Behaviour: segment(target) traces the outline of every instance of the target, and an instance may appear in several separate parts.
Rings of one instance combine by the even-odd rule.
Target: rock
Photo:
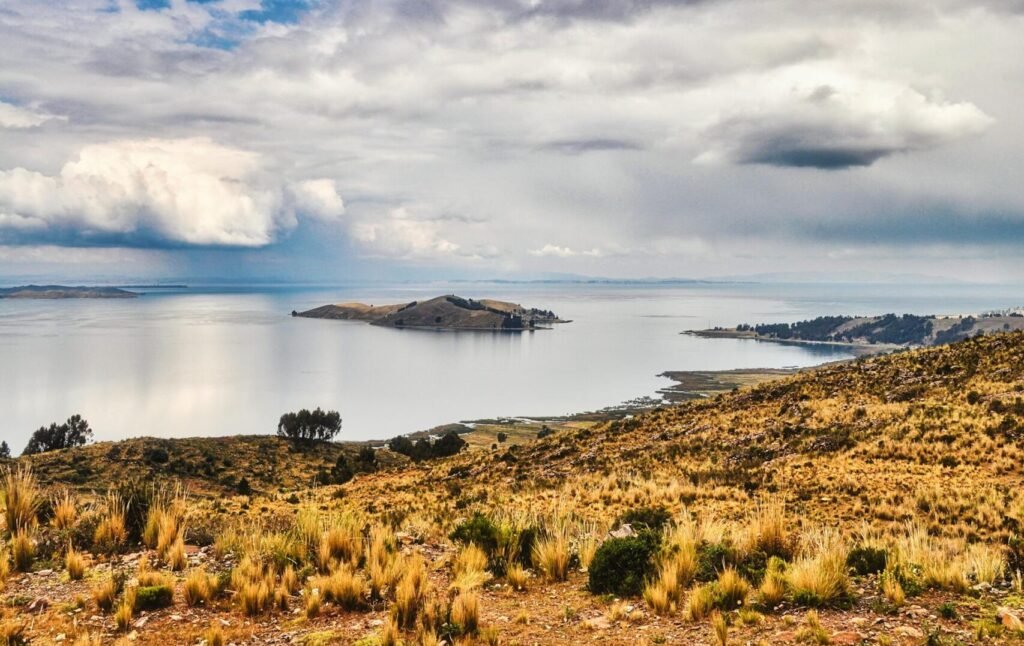
[[[851,646],[862,643],[866,638],[862,635],[853,631],[845,631],[833,634],[831,638],[831,643],[843,646]]]
[[[584,626],[593,630],[605,630],[611,627],[610,621],[603,615],[586,620],[583,622]]]
[[[918,640],[923,640],[925,637],[924,633],[918,628],[911,626],[900,626],[895,629],[895,632],[899,635],[908,638]]]
[[[148,623],[149,619],[149,615],[144,615],[138,619],[133,623],[133,627],[137,629],[141,629]]]
[[[31,601],[26,607],[26,611],[34,613],[40,613],[46,610],[50,605],[49,601],[45,598],[39,597]]]
[[[59,633],[54,637],[54,641],[57,642],[63,642],[66,638],[66,637],[65,633]]]
[[[861,627],[867,623],[867,619],[863,617],[855,617],[851,619],[851,623],[855,626]]]
[[[609,532],[609,536],[612,538],[622,538],[631,537],[636,535],[636,533],[630,524],[623,524],[618,528]]]
[[[176,614],[172,614],[169,618],[173,621],[182,621],[183,619],[182,615]]]
[[[378,619],[374,619],[369,622],[370,627],[379,627],[383,625],[384,623],[382,620]]]
[[[41,576],[48,576],[53,574],[54,570],[50,569],[44,569],[36,572],[36,575]]]
[[[1022,621],[1020,617],[1007,607],[1000,607],[997,609],[996,616],[1003,627],[1009,630],[1019,632],[1024,632],[1024,621]]]

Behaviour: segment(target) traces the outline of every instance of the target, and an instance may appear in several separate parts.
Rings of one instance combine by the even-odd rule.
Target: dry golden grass
[[[341,607],[350,610],[360,608],[366,601],[366,586],[363,580],[351,566],[345,564],[340,566],[330,574],[316,577],[313,581],[313,586],[319,589],[325,601],[336,604]]]
[[[218,624],[211,624],[203,633],[202,637],[206,644],[206,646],[224,646],[226,642],[223,630]]]
[[[4,611],[0,616],[0,644],[7,646],[20,646],[29,644],[29,640],[27,628],[25,621]]]
[[[412,629],[420,612],[424,607],[428,585],[425,564],[421,556],[414,554],[413,556],[405,559],[403,565],[404,572],[396,587],[393,608],[394,617],[399,626],[405,629]]]
[[[178,536],[169,548],[165,556],[166,563],[172,571],[179,572],[184,570],[187,566],[187,560],[184,542],[181,536]]]
[[[78,518],[78,512],[75,498],[69,490],[65,489],[53,499],[52,503],[53,507],[53,514],[50,522],[52,527],[58,531],[65,532],[73,529],[77,522]]]
[[[303,594],[305,601],[304,610],[306,618],[311,619],[317,617],[321,613],[322,599],[321,594],[319,590],[314,588],[307,588]]]
[[[12,535],[11,546],[12,564],[15,571],[22,572],[30,572],[35,559],[36,551],[36,544],[34,535],[32,531],[28,529],[23,529]]]
[[[136,588],[131,587],[126,589],[124,597],[117,607],[114,613],[114,620],[116,628],[122,632],[126,632],[130,629],[134,611]]]
[[[818,606],[834,603],[849,594],[850,584],[846,563],[848,550],[842,537],[832,529],[819,529],[811,532],[805,536],[802,554],[792,564],[786,572],[786,579],[795,601],[801,605]]]
[[[728,642],[728,625],[724,616],[718,611],[714,611],[711,616],[710,621],[712,632],[715,642],[719,646],[727,646]]]
[[[102,580],[94,585],[91,590],[91,595],[99,611],[104,613],[109,612],[113,609],[116,598],[120,591],[119,583],[115,577],[113,576]]]
[[[182,592],[183,598],[187,605],[191,607],[209,603],[215,592],[217,587],[217,581],[216,577],[208,574],[204,568],[198,568],[193,570],[185,577],[182,588]]]
[[[93,542],[101,551],[112,552],[119,550],[127,541],[128,533],[125,517],[126,513],[126,503],[117,493],[110,493],[105,498],[103,515],[94,532]]]
[[[16,468],[8,467],[4,469],[3,484],[3,490],[5,507],[4,518],[8,533],[12,535],[23,532],[33,530],[37,524],[37,512],[42,500],[35,475],[30,465],[22,464]]]
[[[509,585],[516,591],[526,591],[530,577],[529,571],[518,563],[514,563],[506,567],[506,579]]]
[[[463,634],[473,635],[476,634],[479,628],[480,614],[480,605],[478,595],[474,592],[462,592],[456,596],[452,603],[451,612],[452,621],[458,626]]]
[[[70,580],[81,580],[85,575],[87,566],[85,556],[70,546],[65,555],[64,563]]]
[[[537,541],[533,550],[533,562],[541,571],[547,581],[563,581],[567,578],[571,554],[567,532],[562,528],[555,528]]]
[[[826,645],[831,643],[831,637],[829,633],[821,624],[817,611],[812,609],[808,611],[805,617],[805,625],[797,631],[797,640],[813,644]]]

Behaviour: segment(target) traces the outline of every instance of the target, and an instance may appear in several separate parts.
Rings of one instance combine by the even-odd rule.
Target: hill
[[[974,316],[927,316],[889,314],[874,317],[826,316],[795,323],[742,324],[734,328],[718,328],[688,332],[697,336],[712,337],[747,338],[767,341],[830,343],[900,347],[939,345],[963,340],[977,335],[1011,331],[1024,330],[1024,315],[1016,311],[1010,313],[997,313]]]
[[[318,473],[331,470],[341,456],[353,462],[357,460],[360,449],[369,444],[327,442],[295,443],[274,435],[179,438],[169,439],[144,437],[115,442],[101,442],[67,450],[47,452],[21,458],[22,462],[32,465],[41,484],[50,487],[67,487],[81,492],[104,491],[128,481],[151,482],[175,480],[196,495],[213,498],[238,494],[239,482],[245,479],[253,493],[271,492],[281,488],[298,489],[311,487]],[[377,457],[382,467],[403,464],[407,459],[387,451],[379,451]]]
[[[348,303],[321,306],[304,312],[293,312],[293,316],[302,317],[366,321],[374,325],[399,328],[418,328],[464,330],[506,330],[510,331],[542,328],[547,325],[562,322],[553,312],[532,308],[525,308],[518,304],[487,299],[481,300],[466,299],[452,295],[444,295],[425,301],[415,301],[408,303],[376,306],[359,303]]]
[[[83,298],[87,299],[110,298],[137,298],[139,294],[118,288],[110,287],[99,287],[47,285],[42,286],[34,285],[6,288],[0,288],[0,298],[23,299],[66,299]]]
[[[24,623],[28,637],[97,635],[117,637],[116,619],[84,596],[118,572],[172,589],[168,607],[129,607],[126,633],[137,643],[192,643],[216,633],[235,643],[289,642],[308,644],[480,643],[733,644],[957,644],[1014,643],[1024,637],[1024,540],[1024,333],[1009,333],[835,365],[606,423],[556,430],[538,440],[468,450],[447,459],[360,472],[346,484],[307,488],[298,457],[292,483],[246,495],[178,498],[157,508],[169,542],[181,531],[183,557],[155,542],[141,575],[139,548],[130,542],[113,550],[96,541],[111,516],[109,499],[79,493],[75,530],[61,535],[44,514],[36,536],[35,574],[10,577],[3,595],[6,605],[25,609],[40,596],[48,603]],[[67,535],[89,557],[85,580],[70,580],[63,557]],[[188,602],[209,572],[220,577],[194,606]],[[99,450],[76,455],[94,461],[95,472],[108,468],[110,457]],[[256,453],[239,468],[262,469]],[[85,613],[65,611],[79,602]]]

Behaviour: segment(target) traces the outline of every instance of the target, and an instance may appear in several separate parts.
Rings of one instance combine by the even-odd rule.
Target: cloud
[[[635,142],[628,140],[608,138],[596,138],[594,139],[570,139],[554,141],[544,144],[543,148],[570,155],[577,155],[590,152],[611,151],[630,151],[641,150],[642,146]]]
[[[0,128],[22,129],[35,127],[53,119],[57,119],[66,120],[66,118],[42,113],[0,101]]]
[[[729,88],[737,101],[704,133],[710,148],[699,157],[699,161],[727,161],[739,164],[760,164],[783,167],[807,167],[832,170],[871,165],[881,159],[895,154],[926,151],[984,132],[993,123],[993,119],[969,102],[953,103],[932,98],[913,88],[893,81],[860,77],[828,69],[798,67],[746,80],[742,92]]]
[[[570,247],[554,245],[549,243],[539,248],[528,251],[531,256],[540,257],[547,257],[568,258],[580,256],[593,257],[600,257],[605,254],[599,249],[595,248],[588,250],[576,250]]]
[[[300,212],[322,220],[331,221],[336,220],[344,214],[345,210],[344,202],[338,193],[335,180],[327,179],[319,179],[315,180],[306,180],[292,185],[290,190],[295,202],[296,209]]]
[[[345,211],[332,180],[307,180],[292,184],[268,178],[260,155],[214,143],[210,138],[122,140],[86,146],[54,176],[20,168],[0,172],[0,228],[28,234],[31,240],[52,238],[69,244],[204,245],[251,247],[265,246],[296,225],[296,209],[319,219],[333,219]]]
[[[432,219],[415,219],[407,207],[398,207],[390,212],[386,219],[375,221],[366,221],[355,223],[352,228],[352,235],[354,239],[377,254],[399,258],[432,258],[463,255],[460,246],[444,238],[441,233],[441,221]]]

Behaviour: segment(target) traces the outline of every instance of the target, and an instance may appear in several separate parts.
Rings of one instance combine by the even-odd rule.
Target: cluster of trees
[[[325,411],[318,407],[312,411],[304,409],[282,415],[278,423],[277,435],[289,439],[303,441],[329,441],[334,439],[340,431],[342,426],[342,420],[338,411]]]
[[[86,445],[92,438],[93,432],[86,420],[76,413],[65,422],[61,424],[52,423],[49,427],[41,427],[34,432],[28,444],[24,450],[22,455],[29,455]],[[8,457],[10,452],[7,447]]]
[[[350,459],[346,454],[340,454],[331,470],[321,469],[316,478],[317,484],[343,484],[349,481],[358,473],[373,472],[378,468],[375,449],[369,446],[361,447],[354,459]]]
[[[920,344],[932,333],[932,324],[931,317],[906,314],[901,316],[894,314],[887,314],[877,319],[868,321],[841,331],[840,328],[855,319],[848,316],[823,316],[795,323],[779,323],[750,325],[745,323],[736,327],[740,331],[752,331],[762,336],[780,339],[792,339],[822,341],[846,341],[865,340],[871,343]]]
[[[426,438],[419,439],[415,443],[407,437],[403,436],[395,437],[388,442],[388,449],[411,458],[416,461],[455,455],[468,444],[454,432],[450,431],[433,442]]]

